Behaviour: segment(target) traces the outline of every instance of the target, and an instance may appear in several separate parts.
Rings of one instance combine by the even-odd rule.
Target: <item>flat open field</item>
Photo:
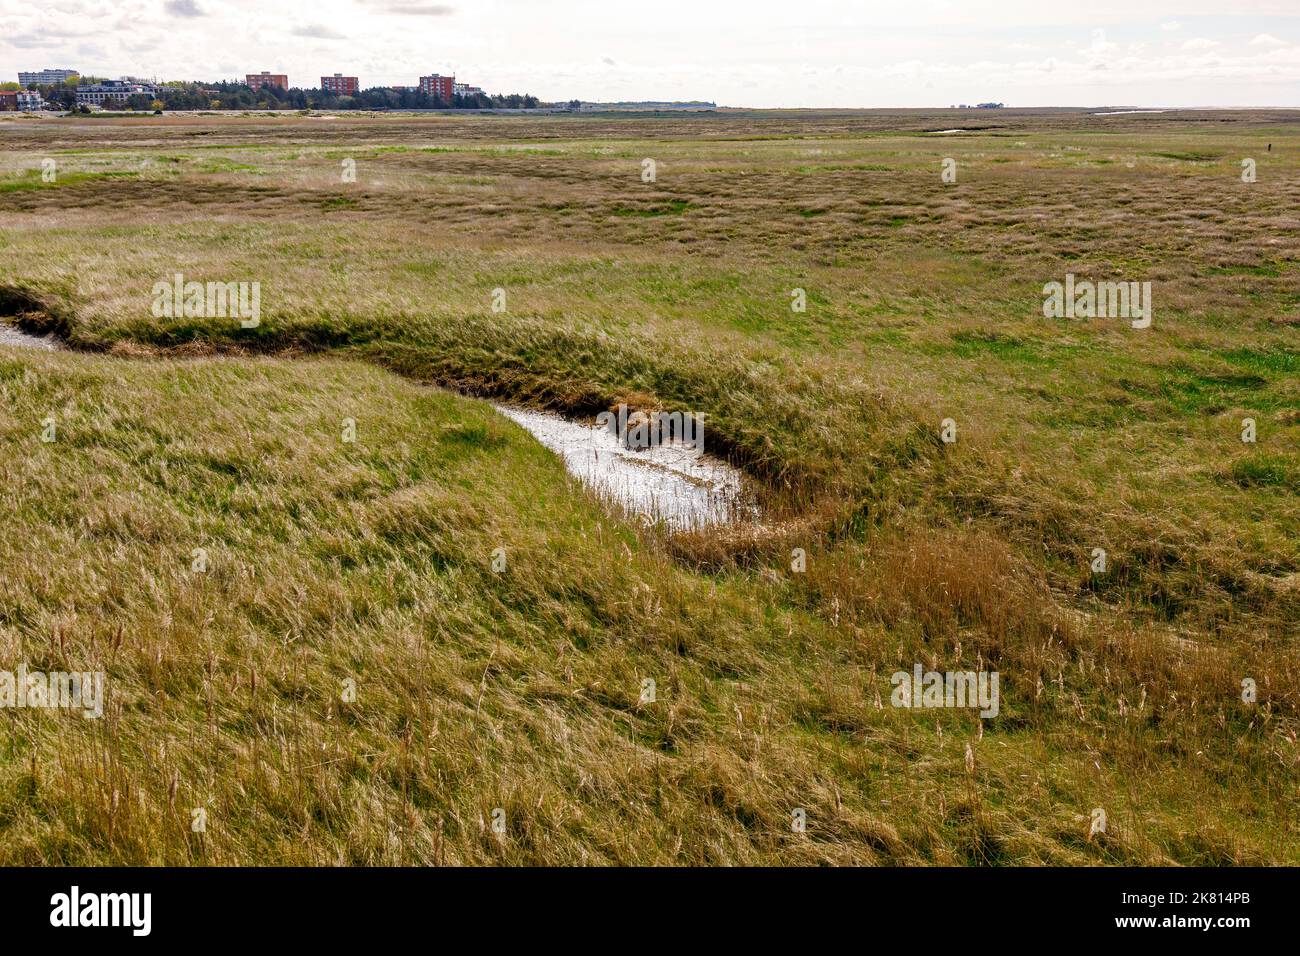
[[[69,351],[0,347],[0,668],[106,672],[105,715],[0,708],[0,863],[1300,864],[1300,111],[1221,111],[1096,116],[1077,111],[978,110],[534,117],[224,116],[0,118],[0,317],[67,341]],[[704,414],[707,450],[726,456],[752,479],[763,517],[719,530],[677,533],[609,507],[483,397],[586,417],[620,403]],[[1043,287],[1067,279],[1151,283],[1151,327],[1120,318],[1044,318]],[[891,707],[893,672],[997,671],[1000,712]],[[261,320],[154,315],[154,283],[259,282]]]

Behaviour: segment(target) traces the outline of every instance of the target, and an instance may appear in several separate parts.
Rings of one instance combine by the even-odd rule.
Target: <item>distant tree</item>
[[[322,89],[293,88],[289,90],[271,87],[254,90],[243,83],[224,81],[205,83],[189,81],[169,81],[159,93],[158,98],[136,107],[142,109],[243,111],[324,109],[333,110],[412,109],[454,108],[461,109],[489,109],[495,106],[536,107],[539,101],[532,95],[512,94],[506,97],[491,97],[480,93],[453,96],[450,103],[417,90],[397,90],[386,87],[375,87],[350,96],[337,96]]]
[[[43,99],[61,108],[70,110],[76,107],[76,98],[75,85],[71,87],[64,85],[49,85],[36,87]]]
[[[507,95],[496,95],[492,97],[492,104],[499,108],[519,109],[524,108],[536,108],[540,101],[534,96],[514,93]]]

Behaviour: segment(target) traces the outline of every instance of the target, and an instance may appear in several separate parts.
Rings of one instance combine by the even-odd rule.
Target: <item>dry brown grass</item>
[[[1295,862],[1300,524],[1295,316],[1297,137],[1290,113],[1107,118],[1011,111],[981,134],[939,138],[920,131],[960,125],[941,112],[613,119],[176,118],[8,125],[0,170],[30,169],[50,152],[71,172],[132,174],[0,193],[3,310],[110,356],[6,357],[7,445],[5,659],[105,661],[116,697],[104,726],[8,713],[9,749],[0,776],[0,810],[13,862],[607,863]],[[705,412],[711,441],[763,483],[766,521],[720,533],[669,537],[607,516],[540,451],[482,408],[402,382],[375,364],[411,380],[582,413],[622,401]],[[1140,338],[1118,323],[1043,321],[1040,285],[1065,274],[1155,282],[1157,325]],[[147,313],[152,282],[178,270],[195,277],[262,281],[264,326],[252,337],[217,322],[155,319]],[[997,668],[1004,684],[999,718],[890,708],[888,675],[918,661],[935,670]],[[344,406],[376,424],[362,461],[341,462],[332,438]],[[184,573],[189,541],[222,541],[221,574],[201,584]],[[54,408],[71,424],[69,445],[32,454],[32,424]],[[498,539],[521,557],[504,581],[483,571]],[[335,685],[347,673],[365,680],[363,706],[340,706]],[[195,839],[185,813],[207,800],[219,825]],[[958,158],[959,184],[939,184],[938,157]],[[1101,805],[1113,826],[1088,840],[1088,812]],[[1260,182],[1241,184],[1234,163],[1259,157]],[[660,705],[637,702],[644,676],[657,677]],[[1247,414],[1261,424],[1258,447],[1236,438]],[[361,182],[344,188],[335,170],[356,157]],[[937,441],[939,420],[959,421],[957,446]],[[641,157],[659,159],[659,182],[639,182]],[[1089,552],[1107,548],[1111,572],[1090,574]],[[505,842],[487,827],[496,806],[511,822]],[[487,309],[495,286],[509,289],[508,314]],[[793,287],[809,290],[809,313],[789,312]],[[790,832],[792,808],[808,809],[809,834]],[[807,550],[808,573],[789,573],[792,548]],[[1245,677],[1258,682],[1258,703],[1240,700]]]

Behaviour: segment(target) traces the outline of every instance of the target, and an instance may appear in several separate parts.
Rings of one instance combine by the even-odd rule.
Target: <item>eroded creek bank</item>
[[[494,403],[495,410],[532,434],[538,442],[561,458],[567,470],[612,505],[648,522],[662,522],[672,531],[693,530],[758,518],[753,494],[741,472],[724,460],[703,453],[700,448],[680,441],[666,441],[643,448],[630,447],[616,432],[597,423],[587,423],[547,412]],[[56,337],[34,335],[0,319],[0,345],[52,351],[63,347]]]

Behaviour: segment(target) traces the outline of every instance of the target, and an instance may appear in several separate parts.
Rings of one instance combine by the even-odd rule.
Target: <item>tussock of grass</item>
[[[1232,466],[1231,472],[1234,479],[1246,486],[1273,485],[1300,494],[1300,455],[1257,455],[1237,459]]]

